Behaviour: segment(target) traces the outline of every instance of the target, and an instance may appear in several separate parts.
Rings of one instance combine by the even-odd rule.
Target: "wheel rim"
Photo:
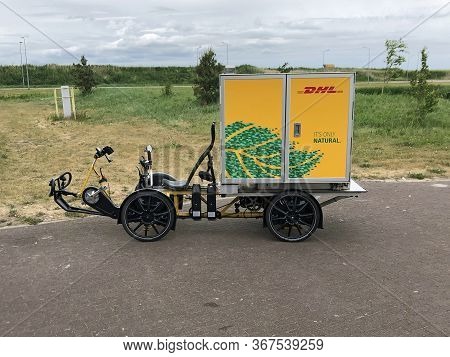
[[[308,197],[298,194],[294,195],[288,194],[273,202],[269,210],[268,222],[272,229],[272,231],[278,238],[289,241],[297,241],[306,239],[312,234],[317,227],[317,221],[318,215],[317,208],[313,201]]]
[[[163,236],[170,228],[172,224],[172,210],[169,204],[161,197],[159,197],[153,193],[151,193],[144,195],[140,195],[131,200],[125,207],[125,226],[127,231],[134,237],[141,240],[153,240],[158,239]]]

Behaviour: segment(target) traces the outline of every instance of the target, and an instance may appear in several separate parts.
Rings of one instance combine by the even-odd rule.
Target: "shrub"
[[[239,74],[254,74],[263,73],[263,71],[257,67],[248,64],[244,64],[236,67],[236,73]]]
[[[289,66],[287,62],[285,62],[285,63],[277,68],[277,70],[281,73],[288,73],[292,71],[293,69],[293,67]]]
[[[164,96],[168,97],[173,95],[173,87],[171,83],[166,83],[161,89],[161,95]]]
[[[427,63],[427,55],[426,50],[424,47],[421,52],[421,66],[420,70],[416,72],[410,83],[411,85],[411,94],[416,100],[416,104],[413,112],[416,122],[420,125],[424,125],[426,117],[429,113],[435,111],[438,101],[438,96],[435,89],[427,81],[430,77],[430,72]]]
[[[80,91],[82,95],[86,95],[91,93],[96,84],[93,71],[92,66],[87,64],[87,61],[83,54],[80,60],[80,63],[76,64],[73,64],[73,74],[74,82],[76,86]]]
[[[194,94],[197,99],[202,105],[206,105],[217,102],[219,97],[219,75],[224,71],[224,66],[217,62],[215,53],[211,48],[203,54],[195,71],[197,76],[194,82]]]

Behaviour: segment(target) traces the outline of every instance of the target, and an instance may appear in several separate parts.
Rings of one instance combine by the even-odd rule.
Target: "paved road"
[[[449,260],[449,188],[450,182],[392,183],[371,182],[363,184],[370,192],[356,199],[345,200],[325,208],[325,229],[318,231],[310,240],[297,244],[278,242],[255,220],[226,220],[215,222],[180,222],[176,231],[158,243],[140,243],[129,238],[121,227],[104,218],[90,218],[44,225],[0,230],[0,335],[13,336],[168,336],[172,335],[257,336],[263,335],[300,336],[311,335],[334,336],[440,336],[449,334]]]

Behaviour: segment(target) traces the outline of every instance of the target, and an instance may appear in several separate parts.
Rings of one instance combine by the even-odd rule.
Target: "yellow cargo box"
[[[221,131],[222,183],[227,184],[284,183],[338,183],[348,184],[350,180],[351,154],[353,123],[354,83],[355,77],[354,73],[312,73],[308,74],[247,75],[222,75],[220,79],[221,95]]]

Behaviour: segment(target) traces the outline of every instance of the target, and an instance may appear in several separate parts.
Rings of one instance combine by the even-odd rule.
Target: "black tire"
[[[141,190],[133,193],[127,197],[122,206],[121,211],[121,222],[126,232],[132,237],[138,240],[147,242],[159,240],[165,236],[174,225],[175,215],[175,210],[172,202],[166,195],[154,190]]]
[[[298,191],[296,192],[285,192],[278,195],[273,198],[265,209],[265,218],[267,226],[273,235],[278,239],[283,241],[294,242],[304,241],[312,235],[317,228],[320,222],[321,210],[319,204],[315,198],[308,194],[303,192]]]

